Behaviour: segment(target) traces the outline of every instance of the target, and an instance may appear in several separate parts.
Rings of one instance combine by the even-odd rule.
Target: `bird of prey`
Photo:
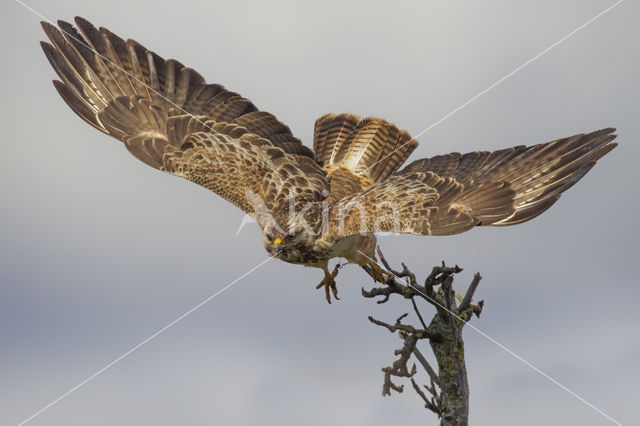
[[[57,27],[46,22],[41,23],[51,43],[42,42],[42,48],[61,81],[54,79],[55,88],[73,111],[93,127],[120,140],[134,157],[155,168],[188,179],[222,196],[252,217],[262,229],[264,246],[270,255],[291,263],[321,268],[325,276],[317,288],[323,288],[328,302],[338,294],[335,280],[338,270],[328,271],[328,260],[338,257],[359,265],[380,282],[387,272],[375,261],[376,231],[427,235],[448,235],[464,232],[476,226],[496,226],[518,224],[538,216],[556,202],[562,193],[583,177],[600,158],[616,146],[612,127],[531,146],[521,145],[492,152],[454,153],[419,159],[399,169],[419,144],[407,133],[384,119],[343,114],[321,116],[315,123],[313,150],[302,144],[276,116],[258,109],[251,101],[219,84],[207,84],[201,74],[173,59],[166,60],[131,39],[125,41],[105,28],[96,28],[85,19],[77,17],[74,25],[60,20]]]

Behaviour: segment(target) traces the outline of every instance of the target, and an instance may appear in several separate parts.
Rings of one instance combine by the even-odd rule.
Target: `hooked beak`
[[[279,237],[273,241],[273,247],[277,250],[275,251],[280,251],[280,248],[282,243],[282,239]]]

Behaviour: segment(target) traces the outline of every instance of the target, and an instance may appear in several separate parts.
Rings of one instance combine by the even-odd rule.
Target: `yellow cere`
[[[274,241],[274,246],[277,245],[281,244],[283,240],[279,237],[277,237]]]

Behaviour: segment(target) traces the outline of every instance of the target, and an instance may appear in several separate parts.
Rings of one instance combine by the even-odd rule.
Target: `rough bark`
[[[409,379],[413,388],[423,401],[426,408],[437,414],[441,425],[467,425],[469,413],[469,388],[465,363],[464,344],[462,337],[462,330],[466,322],[470,320],[473,314],[480,315],[483,305],[483,300],[473,304],[473,297],[481,278],[479,274],[475,274],[471,283],[467,289],[464,298],[457,295],[453,289],[453,276],[463,270],[459,267],[435,266],[423,285],[418,284],[415,275],[403,264],[402,272],[393,270],[378,248],[378,253],[382,262],[390,273],[383,287],[375,287],[370,290],[361,289],[363,296],[369,298],[384,297],[376,303],[386,303],[393,293],[411,301],[412,307],[421,326],[416,327],[402,322],[409,314],[406,313],[397,318],[394,324],[389,324],[369,316],[371,323],[387,328],[390,332],[397,333],[403,340],[403,347],[395,351],[397,358],[391,366],[382,368],[384,374],[383,395],[390,395],[391,391],[402,392],[405,386],[392,382],[393,377]],[[420,351],[418,347],[419,342],[424,339],[428,340],[437,362],[437,373]],[[415,363],[410,369],[408,364],[412,354],[428,375],[430,384],[419,386],[414,377],[418,371]],[[437,311],[427,327],[415,299],[426,301]]]
[[[430,344],[438,364],[440,396],[441,400],[440,407],[441,425],[468,425],[469,403],[469,391],[466,368],[464,360],[464,342],[451,332],[449,318],[443,318],[437,313],[428,327],[433,331],[438,333],[443,337],[439,339],[430,339]],[[461,321],[457,321],[456,329],[458,336],[462,328]]]

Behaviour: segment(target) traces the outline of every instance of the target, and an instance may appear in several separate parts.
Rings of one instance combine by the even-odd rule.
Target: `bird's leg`
[[[386,283],[385,274],[387,277],[391,277],[394,275],[392,273],[384,269],[379,265],[375,259],[371,258],[366,264],[362,266],[365,271],[373,278],[375,282]]]
[[[361,249],[356,247],[358,258],[353,262],[357,263],[373,278],[374,282],[378,282],[386,284],[387,280],[385,275],[389,278],[393,277],[394,274],[384,269],[379,265],[375,255],[376,240],[374,238],[365,241]],[[385,261],[381,256],[383,264],[387,265]]]
[[[335,279],[341,266],[338,262],[335,266],[332,272],[330,273],[326,265],[322,268],[325,275],[323,279],[316,287],[316,289],[325,288],[325,294],[327,302],[331,304],[331,292],[336,300],[339,300],[337,287],[336,284]]]

